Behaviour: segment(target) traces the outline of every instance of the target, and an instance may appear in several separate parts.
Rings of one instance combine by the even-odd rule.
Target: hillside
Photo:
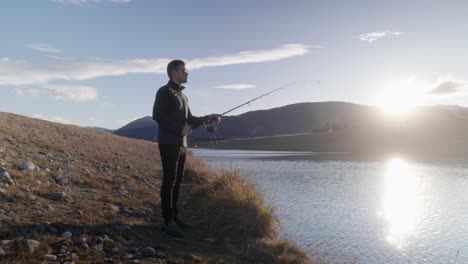
[[[147,116],[139,119],[135,120],[124,126],[118,129],[113,132],[114,134],[130,138],[147,140],[148,141],[155,142],[157,138],[158,132],[158,125],[151,117]]]
[[[387,115],[370,106],[365,114],[355,116],[354,120],[344,119],[345,125],[325,125],[326,129],[317,129],[310,132],[296,134],[221,140],[220,136],[215,145],[213,141],[193,142],[197,147],[229,149],[276,150],[291,150],[321,152],[343,152],[347,155],[340,155],[340,158],[373,160],[392,155],[401,155],[416,160],[434,162],[468,162],[468,113],[464,111],[455,111],[432,107],[422,107],[403,117],[392,117]]]
[[[248,112],[240,115],[223,117],[222,121],[218,129],[217,134],[218,138],[223,139],[245,138],[304,133],[308,133],[316,131],[327,130],[334,126],[344,127],[370,118],[373,114],[371,107],[367,106],[343,102],[312,102],[310,103],[303,103],[293,104],[266,110],[260,110]],[[202,141],[207,138],[207,133],[200,128],[191,135],[192,141]]]
[[[242,263],[312,263],[306,255],[289,243],[276,240],[275,220],[272,208],[266,205],[253,186],[233,171],[211,172],[199,161],[189,158],[181,200],[181,214],[195,225],[187,234],[185,239],[171,239],[160,232],[160,216],[159,195],[161,168],[157,145],[146,141],[130,139],[102,132],[4,113],[0,113],[0,200],[0,255],[4,263]]]

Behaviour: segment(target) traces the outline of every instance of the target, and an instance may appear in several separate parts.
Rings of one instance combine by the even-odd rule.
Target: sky
[[[185,91],[193,115],[221,113],[262,94],[289,83],[296,83],[230,113],[234,115],[253,110],[266,109],[302,102],[340,101],[385,107],[395,110],[421,105],[456,105],[468,107],[468,1],[436,1],[426,0],[404,1],[319,1],[305,0],[277,1],[247,0],[229,1],[209,0],[187,1],[127,0],[4,0],[0,9],[0,111],[69,124],[116,129],[140,117],[151,116],[155,95],[158,89],[167,83],[166,65],[171,59],[181,59],[186,61],[189,74]]]

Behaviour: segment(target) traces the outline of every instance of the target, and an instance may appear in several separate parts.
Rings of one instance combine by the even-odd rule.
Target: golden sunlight
[[[412,232],[415,227],[415,222],[420,212],[420,203],[417,190],[418,186],[418,179],[414,170],[408,162],[400,159],[393,159],[388,161],[385,167],[384,182],[383,208],[379,213],[386,221],[388,225],[386,240],[390,243],[399,247],[403,247],[405,240]]]

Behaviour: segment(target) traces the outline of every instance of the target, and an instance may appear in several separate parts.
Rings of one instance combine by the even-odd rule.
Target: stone
[[[167,259],[168,257],[166,254],[160,251],[156,251],[154,255],[154,257],[161,259]]]
[[[61,236],[62,239],[71,239],[73,235],[72,234],[70,231],[65,231]]]
[[[20,164],[19,168],[22,170],[27,170],[31,171],[35,170],[36,167],[34,163],[33,162],[28,160],[29,161],[24,161]]]
[[[108,204],[107,206],[109,209],[111,211],[115,213],[119,213],[120,212],[120,208],[117,206],[112,204]]]
[[[15,185],[14,181],[12,180],[10,175],[9,174],[6,170],[5,168],[0,168],[0,182],[3,183],[4,183],[3,188],[7,188],[11,185]]]
[[[82,243],[84,244],[80,244],[82,245],[80,246],[82,250],[87,251],[89,251],[89,245],[86,243]]]
[[[57,260],[57,256],[55,255],[45,255],[44,258],[46,261],[55,261]]]
[[[146,257],[151,257],[155,255],[156,251],[154,248],[150,247],[145,247],[147,248],[142,248],[140,251],[141,254]]]
[[[177,253],[176,256],[186,260],[195,261],[197,260],[197,257],[194,255],[189,253],[179,252],[181,253]]]
[[[122,256],[122,259],[127,260],[129,260],[133,258],[134,256],[131,254],[126,254]]]
[[[67,197],[65,193],[63,192],[49,192],[49,193],[45,195],[45,198],[52,200],[58,201],[61,200],[65,200]]]
[[[86,237],[82,236],[78,237],[77,237],[73,239],[74,244],[82,244],[86,242]]]
[[[33,253],[40,247],[41,243],[39,241],[28,239],[24,240],[22,242],[25,249],[28,253]]]

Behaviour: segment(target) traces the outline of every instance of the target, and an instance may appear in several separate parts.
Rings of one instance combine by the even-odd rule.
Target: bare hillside
[[[5,263],[188,263],[196,262],[209,263],[302,263],[311,262],[306,255],[288,243],[275,240],[276,234],[272,209],[264,204],[262,196],[257,193],[254,187],[233,172],[212,173],[200,162],[190,159],[181,198],[181,214],[195,225],[186,235],[186,239],[171,239],[160,232],[159,188],[162,175],[157,144],[145,141],[126,138],[102,132],[4,113],[0,113],[0,190],[2,202],[0,206],[0,256]]]

